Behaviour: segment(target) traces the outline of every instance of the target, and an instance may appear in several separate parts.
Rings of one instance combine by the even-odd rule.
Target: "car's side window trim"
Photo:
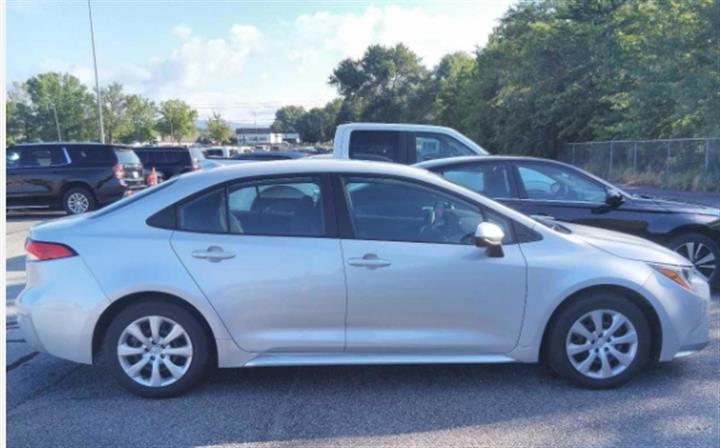
[[[160,227],[179,232],[224,235],[240,237],[260,236],[275,237],[320,238],[338,238],[337,223],[332,196],[333,189],[329,175],[324,173],[309,172],[307,173],[275,174],[264,176],[256,176],[225,181],[205,188],[179,200],[150,216],[146,221],[149,226],[155,216],[166,213],[168,209],[173,209],[174,219],[174,226],[170,228],[162,226]],[[278,181],[290,181],[300,179],[317,179],[320,188],[323,214],[323,234],[318,236],[279,235],[275,234],[246,234],[234,233],[230,232],[229,211],[229,190],[234,186],[245,184],[249,186],[254,184]],[[185,204],[216,189],[224,189],[226,208],[225,218],[227,231],[219,232],[186,230],[179,228],[178,209]]]
[[[346,178],[364,178],[370,180],[391,180],[416,185],[421,188],[434,190],[475,207],[476,206],[484,221],[487,217],[486,206],[471,199],[452,191],[433,184],[414,179],[391,175],[383,174],[353,173],[349,173],[338,173],[334,174],[334,187],[340,192],[339,196],[342,202],[335,210],[339,217],[338,221],[340,228],[340,239],[352,239],[368,241],[386,241],[415,244],[430,244],[463,245],[458,243],[448,242],[432,242],[378,239],[362,238],[357,236],[354,229],[352,217],[350,215],[350,197],[346,187]],[[520,242],[517,237],[515,226],[519,224],[512,219],[493,209],[492,213],[499,215],[510,222],[511,242],[502,244],[511,245]]]

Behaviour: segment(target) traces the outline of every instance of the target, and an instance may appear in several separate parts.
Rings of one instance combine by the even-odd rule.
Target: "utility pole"
[[[57,134],[57,140],[58,142],[62,141],[61,133],[59,123],[58,117],[55,104],[51,102],[52,109],[53,111]]]
[[[93,24],[91,7],[90,0],[88,0],[88,8],[90,27],[93,58],[95,81],[97,105],[97,111],[99,122],[100,140],[104,145],[105,141],[103,119],[101,103],[101,94],[99,86],[98,73],[96,55]]]

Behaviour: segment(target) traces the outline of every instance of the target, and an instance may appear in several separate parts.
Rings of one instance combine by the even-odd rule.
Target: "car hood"
[[[619,257],[627,259],[647,262],[683,266],[692,266],[688,260],[673,251],[648,240],[631,235],[599,228],[562,222],[562,226],[572,231],[571,237],[579,239],[598,249]]]
[[[706,215],[720,218],[720,208],[696,203],[677,201],[647,196],[636,196],[633,198],[637,201],[645,201],[650,202],[668,212],[677,213]]]

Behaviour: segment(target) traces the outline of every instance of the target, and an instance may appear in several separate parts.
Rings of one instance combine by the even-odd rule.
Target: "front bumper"
[[[696,278],[693,282],[694,292],[685,289],[659,274],[655,274],[650,277],[644,286],[653,297],[655,302],[662,329],[662,346],[660,352],[659,361],[667,361],[689,355],[702,349],[710,343],[710,319],[709,315],[710,293],[709,285],[703,280]]]
[[[17,299],[18,323],[28,343],[36,350],[45,352],[64,359],[87,364],[92,364],[92,342],[95,325],[100,315],[109,306],[109,301],[80,257],[76,256],[68,258],[44,261],[28,261],[26,265],[28,282],[26,287]]]

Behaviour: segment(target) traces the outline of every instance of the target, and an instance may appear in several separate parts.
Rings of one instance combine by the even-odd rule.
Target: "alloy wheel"
[[[117,348],[117,355],[121,366],[126,375],[139,384],[150,387],[164,387],[174,383],[183,377],[187,372],[192,362],[193,348],[191,341],[186,331],[180,324],[166,317],[154,315],[143,317],[134,321],[124,329],[118,341]]]
[[[622,313],[612,310],[593,310],[577,319],[568,332],[566,339],[566,354],[572,365],[582,375],[595,379],[606,379],[614,377],[626,370],[634,362],[638,348],[638,335],[632,322]]]
[[[689,241],[680,245],[673,250],[689,260],[693,263],[697,271],[708,281],[713,275],[717,266],[716,258],[710,247],[699,242]]]
[[[85,213],[89,208],[90,202],[87,196],[79,192],[75,192],[68,197],[67,202],[68,208],[72,213],[77,214]]]

